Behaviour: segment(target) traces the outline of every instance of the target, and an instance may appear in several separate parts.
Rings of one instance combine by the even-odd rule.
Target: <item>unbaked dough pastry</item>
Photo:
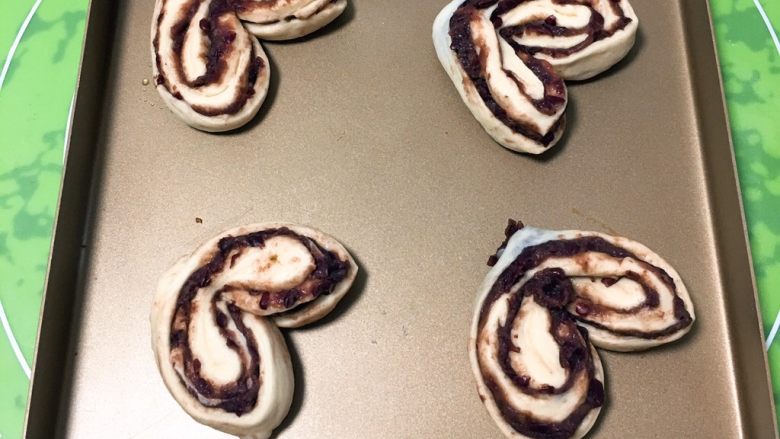
[[[151,315],[153,347],[159,370],[168,389],[185,411],[197,421],[228,433],[247,438],[266,438],[285,417],[292,401],[293,375],[290,359],[284,340],[277,326],[298,327],[325,317],[346,293],[355,278],[357,267],[347,250],[333,238],[312,228],[284,223],[265,223],[236,228],[220,234],[174,265],[160,280]]]
[[[245,124],[255,116],[267,95],[270,81],[270,70],[267,57],[257,37],[269,40],[285,40],[304,36],[328,24],[340,15],[346,8],[347,0],[156,0],[151,29],[153,72],[156,88],[168,107],[187,124],[202,131],[217,132],[235,129]]]
[[[157,0],[152,27],[152,47],[153,71],[156,88],[166,104],[175,114],[192,127],[209,132],[218,132],[234,129],[243,125],[255,116],[262,104],[268,91],[270,71],[267,58],[258,40],[245,29],[227,0]]]
[[[568,97],[564,80],[578,80],[590,78],[606,70],[623,58],[634,44],[638,20],[628,0],[453,0],[436,17],[433,27],[433,39],[438,58],[466,104],[483,127],[499,144],[516,151],[535,154],[543,153],[560,139],[565,128],[565,111]]]
[[[695,318],[691,299],[677,272],[657,254],[635,241],[594,232],[542,230],[510,221],[506,241],[488,263],[494,265],[480,288],[471,330],[469,349],[472,369],[477,380],[479,394],[497,425],[509,437],[542,439],[553,438],[581,438],[592,427],[604,402],[604,379],[602,366],[594,346],[620,351],[631,351],[645,349],[676,340],[688,332]]]

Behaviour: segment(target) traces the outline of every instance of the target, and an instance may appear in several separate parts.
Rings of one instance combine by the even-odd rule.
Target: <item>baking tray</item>
[[[296,386],[293,408],[278,433],[279,438],[481,438],[501,436],[477,396],[466,349],[476,290],[488,268],[484,264],[499,242],[508,216],[547,228],[580,228],[623,234],[646,244],[669,260],[683,276],[695,301],[698,319],[692,332],[679,343],[635,355],[604,352],[609,400],[591,437],[613,438],[775,438],[775,422],[739,196],[707,6],[705,0],[632,0],[641,21],[638,43],[626,60],[599,78],[570,86],[569,130],[562,144],[540,158],[512,153],[494,143],[472,117],[436,59],[430,37],[432,20],[447,0],[352,1],[348,11],[334,25],[301,42],[265,45],[273,64],[270,94],[258,117],[246,127],[230,134],[210,135],[188,128],[163,105],[152,84],[148,34],[154,0],[92,2],[44,303],[26,433],[31,438],[216,438],[222,435],[191,420],[175,403],[158,376],[151,350],[148,316],[156,280],[176,259],[221,230],[241,223],[282,220],[314,225],[341,239],[358,259],[363,274],[334,316],[308,329],[285,332],[294,362]]]

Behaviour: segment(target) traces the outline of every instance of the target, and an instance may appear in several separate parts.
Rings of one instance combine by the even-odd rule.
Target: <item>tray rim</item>
[[[748,304],[739,302],[738,294],[724,294],[725,308],[729,315],[727,319],[729,326],[734,326],[735,319],[752,324],[754,331],[748,335],[730,328],[730,336],[738,338],[736,344],[732,339],[730,353],[732,365],[744,365],[733,369],[737,382],[735,389],[740,408],[742,437],[758,437],[755,429],[759,419],[768,417],[776,438],[780,436],[767,354],[754,268],[730,122],[723,83],[723,78],[715,33],[711,1],[680,1],[681,17],[686,24],[694,22],[692,26],[684,26],[686,56],[691,75],[694,104],[697,111],[697,126],[702,145],[707,144],[708,131],[702,126],[713,127],[722,133],[713,143],[720,141],[722,148],[711,151],[702,151],[710,215],[716,244],[721,276],[734,274],[746,277],[751,287]],[[755,376],[746,376],[744,364],[751,359],[743,351],[760,353],[762,373]],[[728,235],[725,225],[718,227],[717,222],[736,222],[739,226],[740,233]],[[715,194],[719,185],[729,189],[731,200],[724,200]],[[702,58],[709,58],[714,64],[714,68],[695,70]],[[719,90],[715,97],[708,93],[708,81]],[[742,267],[738,270],[722,270],[732,266],[732,262],[741,262]],[[765,392],[754,391],[761,380]],[[712,170],[717,168],[728,169],[727,173],[717,173]],[[754,423],[744,423],[745,417],[753,418]],[[720,284],[739,283],[725,279]],[[735,252],[740,252],[739,260],[734,261]],[[728,182],[723,181],[724,174],[728,176]],[[704,28],[707,32],[696,32]]]

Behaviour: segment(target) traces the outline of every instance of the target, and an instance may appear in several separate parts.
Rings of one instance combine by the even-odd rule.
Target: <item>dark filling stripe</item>
[[[582,399],[575,409],[561,422],[549,422],[534,418],[532,414],[517,409],[512,406],[510,397],[489,374],[482,373],[484,381],[490,391],[503,419],[516,431],[528,437],[544,439],[570,438],[591,410],[602,406],[604,401],[604,384],[596,378],[594,362],[588,340],[587,330],[578,326],[566,310],[566,306],[575,295],[571,282],[560,268],[552,268],[539,271],[521,287],[519,291],[510,297],[505,325],[498,328],[498,361],[506,377],[512,381],[516,390],[531,396],[558,395],[570,391],[577,380],[587,382],[587,388],[583,390]],[[548,310],[551,318],[550,333],[559,347],[559,363],[567,372],[567,378],[563,385],[557,388],[546,385],[536,388],[530,386],[531,380],[529,376],[518,375],[511,365],[510,352],[518,352],[519,348],[513,344],[511,334],[513,323],[517,318],[523,301],[531,299]]]
[[[673,310],[674,316],[677,322],[664,329],[655,331],[621,330],[611,328],[586,317],[589,315],[599,315],[598,305],[578,303],[577,315],[574,317],[579,321],[590,326],[607,331],[613,334],[621,336],[627,336],[645,339],[656,339],[668,336],[690,325],[692,321],[690,314],[686,308],[684,301],[678,296],[673,297]],[[631,310],[619,310],[609,309],[605,312],[613,312],[629,314]],[[652,307],[647,300],[638,307],[647,308]],[[594,312],[590,311],[589,307],[594,307]],[[647,290],[648,287],[642,286]]]
[[[182,59],[183,45],[188,29],[195,24],[193,20],[203,0],[192,0],[180,10],[172,12],[179,14],[178,20],[171,28],[173,63],[177,76],[183,84],[194,89],[206,87],[219,82],[223,79],[227,69],[226,59],[237,49],[233,44],[237,34],[232,30],[220,25],[219,21],[222,16],[235,13],[233,6],[229,0],[212,0],[205,18],[201,19],[197,24],[205,35],[209,43],[204,56],[207,72],[192,81],[186,79]],[[224,107],[211,107],[192,105],[191,108],[198,113],[210,117],[226,114],[237,114],[255,93],[255,86],[260,73],[265,66],[262,58],[255,53],[255,46],[251,44],[250,63],[239,82],[243,84],[230,104]],[[183,99],[179,92],[174,92],[171,84],[162,69],[162,61],[159,50],[160,27],[166,12],[166,1],[164,0],[157,18],[157,31],[153,42],[157,72],[156,83],[163,86],[171,95],[178,99]]]
[[[604,28],[604,17],[598,12],[591,8],[591,16],[588,24],[582,28],[567,28],[558,26],[555,16],[551,15],[543,19],[520,25],[503,28],[499,32],[516,51],[534,55],[538,53],[542,53],[555,58],[562,58],[583,50],[594,43],[610,37],[627,26],[633,19],[626,17],[619,0],[606,0],[613,12],[618,18],[610,28]],[[568,48],[552,48],[536,46],[526,46],[517,42],[513,37],[521,37],[526,33],[534,35],[542,35],[556,37],[569,37],[581,35],[586,35],[585,39],[576,45]],[[491,16],[491,20],[500,27],[501,20],[500,16],[528,0],[502,0]],[[582,2],[578,0],[553,0],[553,3],[561,5],[578,5],[583,6]]]
[[[477,51],[471,30],[471,22],[480,10],[466,2],[454,12],[450,22],[451,49],[455,52],[461,66],[487,107],[496,118],[513,131],[547,147],[552,142],[565,123],[565,119],[562,115],[547,133],[539,133],[535,125],[527,122],[512,119],[491,94],[487,80],[483,75],[483,61]],[[544,84],[545,90],[545,97],[539,102],[529,99],[541,111],[548,112],[560,107],[565,100],[565,88],[561,79],[553,72],[549,63],[533,60],[529,66]],[[525,90],[521,86],[520,91],[525,95]]]
[[[256,404],[260,381],[259,370],[260,360],[253,334],[242,322],[243,311],[233,303],[227,302],[228,316],[216,306],[223,298],[222,293],[238,290],[237,286],[225,285],[213,296],[210,309],[214,316],[214,322],[230,349],[239,355],[242,365],[242,375],[232,383],[219,386],[200,375],[200,361],[194,357],[189,342],[189,334],[185,328],[189,328],[195,304],[194,300],[199,290],[210,285],[214,277],[232,266],[235,257],[245,249],[253,247],[262,248],[268,239],[280,236],[293,238],[305,245],[315,260],[315,268],[301,284],[290,289],[278,292],[269,292],[254,290],[246,291],[253,296],[257,296],[258,306],[264,309],[271,306],[289,309],[330,293],[338,283],[345,279],[350,267],[349,262],[341,259],[334,253],[322,247],[311,238],[300,235],[284,226],[234,237],[229,235],[218,242],[216,254],[191,274],[184,283],[177,298],[174,316],[171,323],[170,344],[171,351],[181,351],[184,374],[193,387],[185,386],[194,397],[200,396],[221,401],[214,406],[239,416],[252,410]],[[229,319],[233,321],[240,335],[227,329]],[[246,352],[241,352],[239,336],[245,340]]]
[[[671,276],[663,269],[648,263],[625,249],[618,247],[599,237],[587,236],[576,239],[549,241],[524,249],[518,257],[505,269],[491,289],[483,303],[479,326],[481,328],[492,304],[521,279],[526,272],[541,264],[549,258],[573,258],[579,255],[592,252],[600,253],[616,258],[631,258],[658,277],[674,295],[673,302],[673,310],[676,322],[662,330],[654,331],[618,330],[609,328],[588,319],[587,315],[598,315],[600,311],[598,305],[585,302],[581,297],[573,300],[581,306],[576,319],[594,327],[605,330],[617,335],[630,336],[646,339],[656,339],[670,335],[690,325],[693,321],[683,301],[677,293],[677,288]],[[659,306],[658,292],[648,285],[644,284],[636,273],[627,273],[626,277],[641,285],[645,293],[645,300],[638,308],[655,308]],[[521,223],[511,221],[506,231],[507,240],[489,262],[494,262],[502,251],[511,235],[522,227]],[[628,313],[634,310],[617,310],[603,308],[602,312],[617,312]]]
[[[527,93],[524,86],[508,72],[503,72],[517,84],[519,90],[541,114],[551,115],[556,113],[566,101],[566,90],[563,79],[556,74],[550,63],[533,57],[540,52],[556,58],[564,57],[583,50],[595,42],[610,37],[616,32],[625,28],[632,20],[625,16],[618,0],[607,0],[610,6],[618,18],[617,22],[609,29],[604,28],[604,17],[593,9],[588,25],[583,28],[573,29],[558,26],[556,18],[552,15],[521,25],[502,28],[502,15],[521,5],[525,0],[465,0],[451,16],[449,34],[452,40],[451,48],[455,53],[462,68],[485,104],[494,116],[512,131],[544,146],[548,146],[564,126],[566,116],[562,115],[546,133],[541,133],[535,125],[526,121],[513,120],[492,95],[483,71],[485,65],[484,60],[479,54],[470,27],[472,21],[485,9],[496,6],[489,19],[498,33],[497,37],[502,38],[515,50],[516,54],[543,84],[545,92],[543,99],[532,99]],[[521,45],[514,37],[521,37],[526,34],[568,37],[586,34],[586,39],[572,47],[566,48],[551,48]],[[553,3],[563,5],[584,5],[580,0],[553,0]]]
[[[595,378],[594,365],[587,330],[576,322],[582,322],[618,335],[652,339],[668,336],[690,325],[692,318],[677,290],[674,280],[666,271],[636,257],[632,252],[614,245],[599,236],[587,236],[582,238],[554,240],[525,248],[501,273],[481,304],[477,332],[478,336],[484,330],[490,310],[498,299],[509,294],[509,303],[505,324],[497,329],[498,349],[497,359],[504,375],[513,383],[516,390],[532,396],[561,394],[571,389],[576,379],[584,374],[589,385],[580,404],[561,422],[552,423],[536,419],[530,414],[511,406],[511,399],[486,370],[480,359],[481,344],[477,341],[478,358],[481,376],[505,422],[518,432],[528,437],[550,439],[571,437],[591,410],[601,406],[604,401],[604,384]],[[657,277],[674,295],[673,302],[675,323],[660,331],[647,332],[615,330],[588,320],[587,316],[610,312],[620,314],[630,314],[641,310],[657,308],[660,304],[659,292],[643,282],[641,275],[629,271],[621,276],[641,285],[646,296],[642,303],[629,309],[616,310],[592,303],[578,296],[571,278],[560,268],[540,269],[512,295],[511,290],[531,270],[538,267],[550,258],[576,258],[593,252],[616,258],[631,258]],[[561,365],[567,372],[567,380],[558,389],[550,386],[531,387],[531,379],[515,371],[512,366],[510,355],[520,349],[512,343],[512,324],[519,316],[522,301],[529,298],[548,309],[551,319],[550,332],[559,347]],[[510,219],[505,231],[506,239],[488,261],[488,265],[494,266],[505,250],[510,238],[525,226],[521,223]],[[607,287],[614,285],[621,278],[605,277],[599,280]],[[573,306],[575,313],[567,312]],[[581,264],[587,264],[587,258]],[[595,282],[599,278],[590,278]]]
[[[241,319],[241,310],[232,304],[227,304],[228,314],[246,343],[247,353],[240,350],[236,334],[226,329],[228,317],[216,307],[218,295],[212,301],[211,309],[215,317],[215,322],[220,332],[226,340],[226,345],[240,357],[242,374],[240,378],[233,382],[222,386],[216,386],[209,380],[200,375],[200,361],[194,357],[192,352],[188,345],[182,349],[183,357],[183,367],[185,375],[193,387],[186,386],[191,395],[197,399],[199,395],[207,398],[220,400],[214,407],[240,416],[250,411],[256,404],[261,383],[260,370],[260,359],[256,342],[251,332],[244,324]],[[172,341],[171,348],[175,348]]]
[[[281,19],[262,22],[257,22],[254,24],[263,25],[269,25],[279,23],[283,21],[290,22],[298,20],[301,21],[307,20],[321,13],[326,9],[340,0],[331,0],[324,4],[316,10],[309,16],[300,18],[294,15],[289,15]],[[233,4],[237,13],[244,13],[251,12],[258,9],[269,9],[268,3],[262,2],[258,2],[255,0],[234,0]]]

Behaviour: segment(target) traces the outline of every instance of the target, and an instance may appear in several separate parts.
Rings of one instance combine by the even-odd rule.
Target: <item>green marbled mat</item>
[[[61,175],[65,131],[76,78],[85,22],[86,0],[0,0],[0,62],[4,63],[0,76],[0,219],[0,317],[3,324],[0,333],[0,439],[21,438],[24,411],[27,399],[29,367],[32,361],[51,233]]]
[[[88,0],[1,0],[0,5],[0,50],[3,69],[0,75],[0,231],[0,393],[0,439],[21,438],[35,336],[62,165],[65,131],[75,82]],[[780,0],[711,0],[732,128],[750,235],[766,333],[774,341],[780,321],[780,203],[780,46],[769,23],[780,24]],[[780,341],[768,344],[776,398],[780,393],[780,345]]]
[[[780,325],[780,42],[777,35],[780,23],[780,0],[711,0],[716,28],[716,35],[742,192],[745,208],[767,344],[775,401],[780,401],[780,341],[777,336]]]

